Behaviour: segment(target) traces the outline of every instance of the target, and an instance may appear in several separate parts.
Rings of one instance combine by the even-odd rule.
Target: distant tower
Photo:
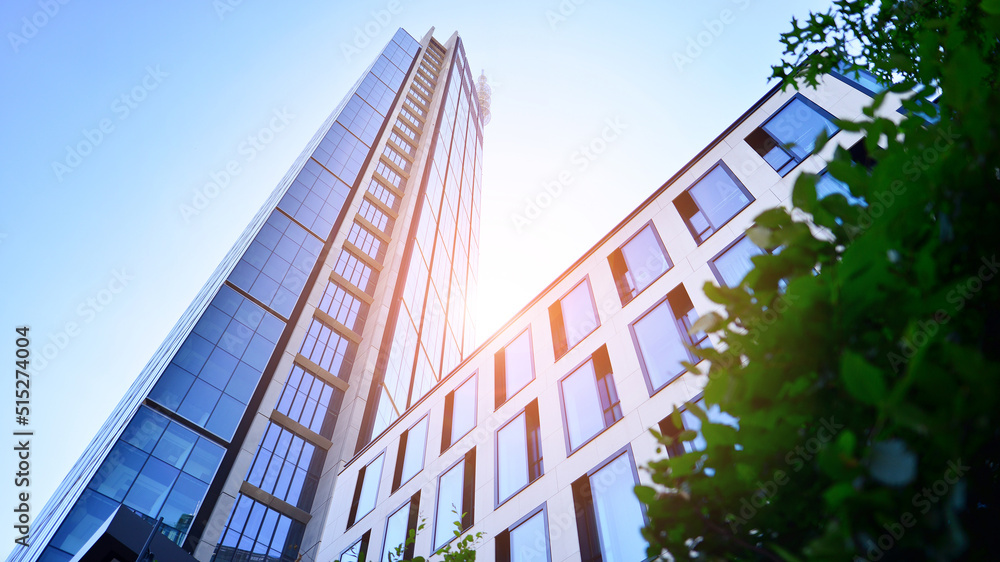
[[[487,82],[484,70],[482,70],[480,75],[477,80],[476,87],[480,108],[480,115],[484,126],[490,122],[491,118],[490,104],[491,100],[491,88]]]

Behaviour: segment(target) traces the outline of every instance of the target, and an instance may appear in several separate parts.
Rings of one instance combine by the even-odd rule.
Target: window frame
[[[526,388],[536,379],[536,372],[534,358],[534,353],[533,338],[530,323],[527,327],[507,342],[494,356],[495,409],[495,410],[507,402]],[[531,376],[526,384],[509,396],[506,393],[506,352],[509,347],[522,336],[526,331],[528,335],[528,342],[529,360],[531,371]],[[501,372],[501,362],[503,366],[503,370]]]
[[[567,458],[571,456],[582,449],[624,418],[624,411],[610,424],[604,422],[604,428],[580,443],[575,449],[572,445],[569,429],[569,419],[567,415],[565,395],[563,388],[564,381],[577,372],[589,362],[593,362],[599,351],[607,356],[608,372],[602,376],[595,361],[594,367],[595,383],[595,389],[602,408],[601,415],[604,419],[604,410],[613,409],[616,404],[621,411],[621,401],[618,395],[617,386],[613,377],[614,373],[610,363],[610,357],[607,351],[607,345],[605,344],[596,350],[557,381],[563,430],[564,440],[566,446]],[[604,404],[600,391],[600,379],[611,376],[610,383],[614,385],[615,395],[618,399],[616,403],[608,405]]]
[[[371,528],[362,534],[359,538],[342,551],[337,560],[343,561],[346,553],[354,548],[355,545],[360,545],[359,552],[357,558],[358,562],[366,562],[370,547],[370,542]]]
[[[641,484],[634,456],[630,442],[614,452],[584,474],[573,480],[571,487],[582,479],[586,479],[589,493],[582,510],[576,503],[577,495],[573,489],[574,509],[576,513],[576,518],[578,537],[578,543],[582,543],[585,538],[592,544],[596,541],[602,561],[605,556],[605,548],[600,532],[600,524],[594,503],[594,499],[592,479],[599,472],[623,455],[627,455],[630,464],[631,474],[635,485]],[[595,537],[585,536],[580,531],[580,518],[588,516],[594,525]],[[650,523],[645,504],[637,500],[645,525]],[[580,553],[582,558],[584,551],[584,546],[580,544]],[[643,560],[648,561],[652,559],[648,557]]]
[[[385,466],[385,455],[387,451],[384,448],[380,453],[376,455],[367,463],[359,469],[351,505],[348,515],[348,524],[345,530],[351,528],[375,510],[378,505],[379,492],[381,488],[381,480]],[[376,478],[375,491],[374,490],[375,500],[373,506],[370,510],[359,516],[358,512],[362,487],[364,479],[363,477],[369,467],[373,463],[381,457],[382,459],[382,465]]]
[[[702,174],[688,185],[686,189],[673,200],[674,206],[680,215],[682,220],[696,243],[696,247],[699,247],[710,239],[715,234],[721,230],[756,201],[754,196],[732,170],[725,161],[720,159],[712,165]],[[748,199],[747,203],[721,224],[713,225],[707,214],[699,205],[691,193],[692,189],[717,168],[721,168],[733,181],[737,189],[743,193]],[[686,196],[704,217],[713,231],[702,239],[700,233],[696,232],[688,217],[683,214],[677,204],[678,198]]]
[[[782,177],[786,177],[813,154],[808,154],[801,159],[787,148],[785,143],[782,143],[764,128],[789,106],[797,100],[801,101],[812,110],[835,126],[837,130],[830,134],[827,138],[831,139],[843,129],[834,122],[837,118],[801,93],[799,92],[794,95],[780,107],[769,115],[748,137],[758,132],[765,134],[774,142],[776,146],[786,153],[794,164],[783,173],[778,169],[776,169],[767,162],[769,167]],[[746,143],[763,159],[755,147],[743,138]],[[781,168],[785,168],[789,163],[785,163]]]
[[[478,426],[478,402],[479,398],[478,379],[479,372],[475,371],[452,389],[445,397],[444,417],[443,422],[441,455],[452,447],[456,443],[470,433]],[[453,428],[454,406],[454,396],[456,391],[467,383],[472,379],[476,379],[474,385],[475,393],[475,399],[473,402],[473,419],[474,423],[470,429],[461,435],[457,436],[452,435]]]
[[[612,271],[616,288],[623,307],[636,298],[669,271],[674,265],[665,247],[652,219],[651,219],[636,230],[631,236],[608,256],[609,265]],[[635,294],[627,295],[624,290],[628,287],[623,283],[625,279],[624,275],[629,275],[631,271],[623,249],[643,232],[646,228],[650,228],[653,235],[661,251],[666,264],[665,269],[640,290],[635,290]],[[626,269],[617,272],[614,258],[619,258]],[[619,273],[623,274],[621,279]]]
[[[389,522],[391,518],[405,508],[409,510],[407,517],[407,526],[404,536],[402,557],[395,562],[413,559],[414,543],[406,544],[406,539],[409,535],[410,531],[417,529],[417,518],[419,515],[419,508],[420,490],[417,490],[412,496],[408,498],[387,516],[383,525],[383,543],[380,555],[379,562],[381,562],[386,559],[386,542],[388,539]]]
[[[511,532],[536,516],[541,515],[544,527],[545,547],[545,562],[551,562],[551,543],[547,507],[547,502],[543,501],[541,505],[531,510],[511,524],[505,529],[497,534],[495,541],[495,558],[496,562],[511,562],[512,558],[510,539]],[[501,552],[505,555],[501,557]]]
[[[542,451],[540,421],[540,413],[538,409],[538,401],[537,397],[496,429],[494,433],[494,473],[495,477],[494,494],[494,510],[516,496],[545,474],[544,467],[544,455]],[[499,458],[500,432],[522,415],[525,415],[525,425],[524,444],[525,450],[527,479],[526,483],[513,491],[505,498],[500,498],[500,469]],[[537,439],[538,459],[533,461],[530,454],[531,450],[530,440],[532,431],[537,432]],[[530,425],[530,418],[528,409],[534,407],[534,416],[536,424],[534,428]],[[538,464],[538,473],[532,478],[532,464]]]
[[[441,478],[460,464],[464,463],[463,469],[462,492],[462,505],[458,514],[462,523],[462,532],[466,531],[474,525],[476,451],[476,446],[472,448],[444,469],[436,478],[436,484],[434,508],[434,518],[431,535],[432,553],[449,544],[457,538],[452,532],[448,539],[440,545],[434,544],[437,536],[440,512]],[[452,525],[455,521],[451,521],[448,525]],[[471,475],[472,485],[469,485]]]
[[[397,491],[412,480],[425,468],[427,457],[427,445],[429,441],[430,417],[429,413],[426,413],[415,422],[400,435],[399,445],[397,451],[396,461],[390,495]],[[402,478],[402,473],[406,459],[406,449],[409,444],[409,438],[411,431],[422,423],[427,423],[421,450],[421,463],[420,468],[404,481]]]
[[[721,273],[715,265],[715,261],[718,259],[742,241],[748,237],[745,232],[738,236],[708,260],[709,267],[717,281],[720,287],[730,287],[725,281]],[[760,249],[760,254],[754,254],[759,255],[769,253],[763,249]]]
[[[648,364],[640,346],[635,326],[660,306],[666,306],[670,317],[685,349],[688,361],[694,364],[700,361],[692,352],[689,347],[696,344],[683,328],[673,306],[669,301],[669,295],[675,288],[644,311],[628,324],[629,331],[633,345],[639,360],[640,367],[646,387],[650,397],[661,391],[675,382],[686,373],[687,369],[682,366],[680,372],[670,377],[659,386],[654,386],[650,376]],[[677,286],[683,287],[683,283]]]
[[[555,359],[557,361],[579,345],[602,326],[600,314],[593,291],[593,286],[590,282],[589,273],[576,283],[559,298],[547,308],[550,322],[550,331],[552,336]],[[595,326],[591,331],[581,335],[580,339],[570,347],[568,343],[567,333],[562,306],[563,300],[584,283],[587,284],[590,301],[596,322]],[[558,322],[559,334],[556,333],[556,321],[558,317]],[[558,309],[558,316],[553,311]]]

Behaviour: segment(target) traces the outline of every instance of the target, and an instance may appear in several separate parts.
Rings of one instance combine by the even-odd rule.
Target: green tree
[[[782,251],[753,257],[754,267],[739,287],[728,289],[706,284],[705,295],[724,307],[724,314],[710,314],[695,324],[720,336],[722,350],[695,350],[709,362],[704,400],[739,418],[739,428],[710,423],[697,405],[688,406],[703,422],[705,450],[649,464],[653,487],[636,487],[651,522],[644,531],[652,556],[666,552],[677,559],[719,560],[1000,560],[1000,320],[1000,261],[1000,92],[1000,0],[840,0],[826,13],[815,13],[782,35],[786,58],[772,74],[791,89],[816,84],[821,75],[842,65],[867,69],[894,86],[876,96],[860,122],[838,122],[843,130],[864,132],[866,149],[877,163],[869,169],[854,162],[839,148],[827,170],[867,203],[852,206],[841,194],[817,199],[815,175],[802,173],[793,187],[792,204],[810,215],[813,227],[780,208],[763,212],[747,233],[762,248]],[[877,112],[889,92],[906,96],[904,118],[897,124]]]

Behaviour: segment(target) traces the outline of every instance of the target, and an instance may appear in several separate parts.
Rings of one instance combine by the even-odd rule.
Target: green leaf
[[[688,332],[690,335],[694,335],[700,332],[713,332],[719,328],[724,323],[725,319],[721,315],[713,311],[698,318],[692,325]]]
[[[746,231],[746,235],[754,244],[763,249],[767,250],[774,247],[771,236],[772,232],[770,229],[759,226],[753,226]]]
[[[863,403],[873,405],[880,403],[887,394],[887,388],[882,371],[873,366],[858,354],[849,351],[844,353],[841,362],[841,378],[849,394]]]

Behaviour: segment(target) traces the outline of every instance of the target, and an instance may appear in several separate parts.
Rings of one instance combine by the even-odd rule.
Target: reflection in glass
[[[460,520],[465,510],[463,504],[463,492],[465,461],[464,459],[439,477],[437,509],[435,522],[433,548],[439,548],[454,538],[455,523]]]
[[[525,331],[506,347],[504,351],[504,367],[505,395],[508,399],[525,386],[534,378],[530,340],[530,331]]]
[[[596,311],[593,304],[589,282],[585,279],[565,296],[560,302],[564,329],[565,327],[567,349],[573,347],[594,330],[599,324]]]
[[[526,413],[523,412],[497,432],[497,475],[498,499],[501,503],[528,483],[528,463]]]
[[[604,429],[603,408],[599,397],[594,366],[592,359],[561,381],[567,430],[571,449],[574,450]]]
[[[592,475],[590,481],[602,552],[604,562],[638,562],[646,559],[646,542],[641,533],[641,529],[645,524],[641,505],[633,490],[636,483],[629,454],[625,452]]]
[[[663,300],[660,304],[633,324],[632,328],[638,348],[650,385],[655,392],[686,370],[680,362],[690,360],[667,300]]]
[[[546,530],[544,509],[540,511],[516,527],[511,529],[509,533],[509,540],[510,562],[545,562],[548,558],[548,539]]]

